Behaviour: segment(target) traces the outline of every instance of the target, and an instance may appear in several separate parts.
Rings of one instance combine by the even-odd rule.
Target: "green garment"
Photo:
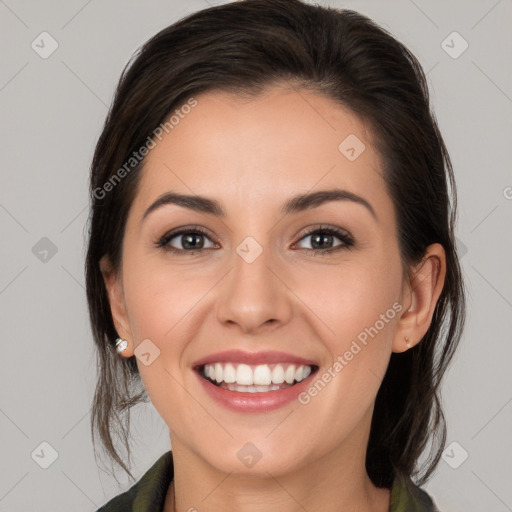
[[[152,467],[127,491],[115,497],[96,512],[163,512],[166,495],[174,474],[172,452],[168,451],[158,459]],[[411,479],[396,479],[391,490],[391,504],[389,512],[439,512],[434,503],[427,493],[412,483]]]

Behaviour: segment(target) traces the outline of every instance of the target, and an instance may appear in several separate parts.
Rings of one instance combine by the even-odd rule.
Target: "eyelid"
[[[314,224],[302,229],[297,236],[300,240],[306,236],[310,235],[319,231],[329,231],[335,234],[342,235],[347,238],[351,239],[353,242],[353,238],[349,231],[340,227],[332,225],[326,224]]]
[[[325,253],[334,252],[339,248],[350,248],[355,245],[354,237],[346,230],[342,228],[323,224],[322,225],[312,226],[308,227],[306,231],[300,234],[298,241],[294,245],[298,244],[307,237],[319,232],[327,233],[339,239],[342,243],[339,245],[325,250],[302,248],[302,250],[319,254]]]
[[[322,254],[329,254],[338,250],[351,248],[355,243],[353,236],[346,230],[342,228],[324,224],[319,225],[312,225],[303,229],[306,231],[298,235],[298,239],[291,247],[295,246],[307,237],[319,232],[327,233],[339,239],[342,243],[336,246],[324,250],[320,249],[299,248],[309,253]],[[209,250],[213,248],[205,248],[186,250],[173,247],[169,244],[170,240],[188,233],[196,233],[202,235],[210,240],[218,248],[218,243],[206,228],[198,225],[185,225],[168,231],[155,241],[155,245],[159,248],[178,254],[197,254]]]
[[[208,249],[185,250],[181,249],[177,249],[169,245],[170,240],[185,234],[193,232],[199,233],[209,239],[214,245],[218,245],[218,244],[207,229],[197,225],[185,225],[168,231],[157,239],[155,243],[156,246],[172,252],[185,253],[195,253]]]

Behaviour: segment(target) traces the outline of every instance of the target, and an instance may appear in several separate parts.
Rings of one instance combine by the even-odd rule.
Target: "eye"
[[[168,251],[179,254],[200,252],[204,250],[216,247],[215,243],[213,243],[207,233],[199,227],[190,227],[168,232],[155,243],[156,246]],[[205,246],[205,239],[207,239],[211,242],[211,246]]]
[[[302,243],[309,238],[312,248],[303,247],[299,247],[304,249],[308,252],[312,252],[316,254],[320,254],[331,253],[340,250],[349,248],[354,245],[354,241],[350,234],[343,230],[326,226],[320,226],[320,227],[308,232],[301,238],[299,243]],[[337,239],[341,242],[335,245],[335,239]]]
[[[155,242],[155,245],[163,250],[182,255],[186,253],[190,254],[199,253],[206,250],[219,247],[211,239],[208,233],[199,227],[193,227],[180,228],[167,233]],[[352,247],[354,243],[352,236],[347,232],[343,230],[326,226],[321,226],[302,235],[299,244],[299,248],[306,250],[304,251],[323,255]],[[304,247],[301,245],[309,238],[312,248]],[[205,244],[205,238],[211,245]],[[336,244],[336,239],[340,242]]]

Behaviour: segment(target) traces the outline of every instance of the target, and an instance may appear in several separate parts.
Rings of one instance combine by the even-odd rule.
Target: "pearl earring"
[[[117,338],[116,343],[116,352],[120,354],[126,350],[128,345],[128,341],[121,338]]]
[[[408,337],[407,336],[403,339],[405,340],[405,345],[409,348],[411,348],[411,342],[410,342]]]

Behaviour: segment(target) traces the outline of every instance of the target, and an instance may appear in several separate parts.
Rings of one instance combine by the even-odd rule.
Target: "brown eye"
[[[156,242],[156,246],[172,252],[181,254],[186,253],[193,253],[198,252],[215,247],[215,245],[205,231],[198,228],[190,229],[181,229],[180,230],[167,233]],[[212,244],[209,246],[205,246],[205,238]]]
[[[301,239],[300,243],[305,240],[310,239],[311,248],[305,247],[300,247],[308,251],[312,251],[316,253],[327,253],[351,247],[355,244],[352,238],[347,232],[328,227],[323,228],[318,228],[305,234]],[[336,238],[340,242],[336,244]]]

